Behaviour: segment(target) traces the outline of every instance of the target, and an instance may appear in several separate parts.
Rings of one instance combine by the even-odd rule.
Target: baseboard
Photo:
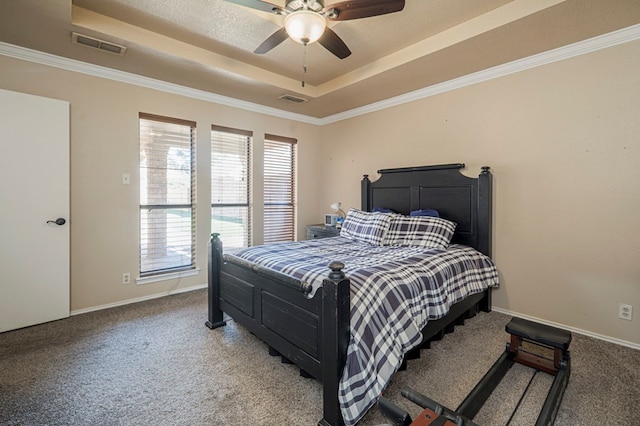
[[[123,301],[76,310],[71,311],[70,315],[72,316],[101,310],[116,307],[163,297],[174,294],[176,294],[207,288],[207,283],[199,285],[171,290],[137,298],[129,299]]]
[[[635,343],[591,332],[577,328],[553,322],[530,316],[500,308],[493,306],[491,310],[504,314],[525,319],[555,327],[568,330],[572,332],[608,342],[631,348],[640,350],[640,344]]]
[[[640,350],[640,344],[635,343],[591,332],[581,329],[523,314],[492,306],[492,310],[507,315],[517,317],[559,328],[565,329],[575,333],[638,350]],[[151,295],[93,307],[71,311],[70,315],[72,316],[130,304],[145,301],[176,294],[207,288],[207,283],[159,293]]]

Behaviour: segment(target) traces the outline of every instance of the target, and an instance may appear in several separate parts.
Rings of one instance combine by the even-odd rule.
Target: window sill
[[[155,275],[142,277],[136,279],[136,285],[142,285],[146,284],[174,279],[178,279],[189,276],[194,276],[200,273],[201,269],[197,268],[188,270],[180,271],[169,273]]]

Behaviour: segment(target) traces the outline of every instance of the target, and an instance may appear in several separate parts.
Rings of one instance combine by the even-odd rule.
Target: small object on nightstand
[[[341,209],[342,203],[340,202],[335,202],[330,206],[333,211],[338,214],[325,214],[324,221],[324,225],[330,227],[335,227],[338,229],[340,229],[344,220],[346,216],[345,212]]]
[[[343,219],[340,215],[334,214],[325,214],[324,217],[324,226],[331,227],[335,227],[339,219]]]
[[[347,217],[346,216],[345,212],[342,209],[342,203],[340,202],[336,202],[330,205],[331,209],[336,212],[343,218]]]
[[[312,239],[316,239],[334,237],[340,235],[340,230],[335,227],[330,226],[326,226],[322,224],[318,224],[314,225],[307,225],[307,238],[308,240]]]

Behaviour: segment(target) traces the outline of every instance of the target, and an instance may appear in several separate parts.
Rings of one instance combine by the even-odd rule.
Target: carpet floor
[[[80,315],[66,319],[0,334],[0,425],[315,425],[322,416],[321,385],[314,380],[300,377],[297,368],[269,355],[266,345],[232,320],[224,328],[209,330],[204,324],[207,315],[206,290],[200,290]],[[395,375],[383,395],[416,416],[422,409],[401,398],[400,391],[406,385],[451,408],[456,407],[503,351],[508,337],[503,328],[511,317],[494,312],[479,314],[421,352],[421,358],[408,361],[408,369]],[[572,371],[568,386],[555,425],[640,425],[640,351],[575,334],[571,345]],[[481,425],[505,425],[530,378],[533,370],[516,364],[474,420]],[[510,425],[533,425],[553,378],[539,372]],[[359,426],[381,425],[387,423],[375,406],[360,422]]]

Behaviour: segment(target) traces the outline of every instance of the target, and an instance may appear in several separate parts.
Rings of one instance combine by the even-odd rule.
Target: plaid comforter
[[[421,330],[428,321],[440,318],[448,312],[450,306],[470,295],[498,285],[498,273],[491,260],[470,247],[452,244],[447,250],[412,247],[398,247],[376,246],[342,237],[258,246],[242,250],[232,255],[247,261],[267,267],[311,284],[315,293],[329,273],[328,264],[337,259],[345,264],[344,272],[351,282],[351,331],[346,363],[340,385],[339,396],[343,418],[347,425],[355,425],[376,401],[401,364],[404,354],[421,342]]]

